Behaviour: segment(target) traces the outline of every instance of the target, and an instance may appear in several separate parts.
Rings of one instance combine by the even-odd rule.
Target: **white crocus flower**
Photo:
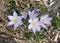
[[[39,18],[35,18],[33,19],[29,19],[28,23],[29,22],[30,23],[28,27],[29,30],[33,29],[32,30],[34,33],[35,35],[36,31],[40,32],[40,25],[38,19]]]
[[[38,13],[34,10],[30,11],[28,11],[29,18],[32,19],[36,18],[39,14],[40,13]]]
[[[27,12],[25,11],[21,12],[20,12],[22,16],[22,18],[26,19],[27,17]]]
[[[46,24],[51,25],[51,22],[52,18],[48,16],[50,15],[47,14],[46,15],[42,15],[40,19],[40,26],[46,29],[47,29]]]
[[[8,17],[11,21],[6,25],[9,26],[10,26],[14,24],[14,28],[15,30],[18,26],[23,24],[21,20],[22,20],[22,17],[17,15],[17,14],[14,10],[13,15],[14,16],[8,16]]]
[[[44,23],[45,24],[49,24],[50,26],[52,18],[48,16],[50,15],[46,14],[46,15],[42,15],[40,19],[40,21]]]

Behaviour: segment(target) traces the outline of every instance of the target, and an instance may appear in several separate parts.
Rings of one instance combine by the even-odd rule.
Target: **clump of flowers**
[[[51,22],[52,18],[48,16],[50,15],[48,14],[42,15],[39,20],[38,14],[39,16],[39,13],[38,13],[34,10],[26,12],[22,11],[24,12],[20,12],[22,16],[18,16],[18,15],[14,9],[13,16],[8,16],[8,17],[11,21],[6,25],[9,26],[10,26],[14,24],[14,29],[16,29],[20,24],[20,26],[23,25],[22,19],[23,17],[26,21],[27,15],[29,19],[28,20],[29,26],[28,24],[28,29],[33,31],[34,35],[36,32],[36,31],[40,32],[41,31],[41,27],[44,27],[42,28],[47,29],[47,25],[46,27],[47,24],[51,25]]]
[[[16,38],[20,40],[21,39],[22,40],[28,39],[27,43],[29,42],[31,42],[31,39],[33,42],[35,42],[35,43],[40,43],[41,42],[41,43],[44,42],[44,43],[54,42],[55,39],[56,39],[54,35],[55,35],[55,31],[57,27],[57,30],[59,30],[60,27],[60,19],[58,17],[57,18],[54,12],[51,13],[50,10],[48,8],[50,7],[47,7],[45,5],[41,5],[42,4],[37,2],[36,4],[35,1],[33,1],[34,3],[31,3],[32,1],[31,2],[27,0],[27,2],[24,3],[22,0],[20,4],[20,1],[18,1],[17,2],[14,0],[9,1],[9,5],[8,4],[9,8],[7,9],[7,11],[9,14],[12,14],[8,16],[8,19],[10,20],[9,23],[8,22],[6,26],[12,26],[14,28],[15,31],[14,30],[12,36],[15,38],[15,36],[16,36]],[[56,12],[57,15],[60,15],[58,14],[59,12]],[[51,14],[54,13],[53,15],[51,15]],[[20,35],[23,37],[20,37]],[[15,33],[17,34],[15,35]],[[53,41],[51,41],[52,39]],[[52,16],[52,17],[49,16]],[[54,38],[54,41],[53,38]],[[36,5],[38,5],[36,6]],[[52,18],[52,17],[54,17]],[[20,34],[18,35],[18,34]],[[19,2],[19,3],[18,2]],[[50,13],[50,14],[49,13]],[[12,25],[13,25],[13,26]],[[56,31],[57,32],[57,31]],[[18,33],[17,33],[18,32]],[[14,34],[14,35],[13,34]],[[54,36],[54,37],[53,37]],[[30,40],[30,41],[29,41]],[[46,40],[46,41],[45,40]]]

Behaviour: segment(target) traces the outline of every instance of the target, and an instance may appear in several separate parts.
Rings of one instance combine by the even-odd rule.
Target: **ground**
[[[9,27],[6,26],[7,23],[9,22],[8,15],[10,15],[10,13],[7,11],[9,9],[9,6],[10,4],[9,4],[9,1],[11,1],[11,0],[0,0],[0,43],[60,43],[60,28],[57,29],[57,28],[51,29],[51,30],[50,29],[48,34],[46,35],[47,37],[41,40],[38,42],[32,38],[31,39],[26,39],[24,36],[26,32],[28,32],[28,30],[25,29],[22,29],[22,28],[26,28],[22,26],[22,28],[19,27],[17,30],[15,30],[13,29],[13,26]],[[34,6],[36,7],[40,5],[47,6],[48,7],[48,5],[50,4],[49,0],[48,0],[44,2],[44,0],[42,1],[41,0],[37,2],[37,1],[34,0],[30,0],[30,2],[28,0],[14,0],[16,2],[17,6],[20,6],[15,10],[22,11],[23,8],[26,8],[24,9],[25,10],[27,9],[27,6],[29,7],[29,3],[31,3]],[[54,14],[56,14],[57,12],[60,13],[60,0],[53,0],[53,2],[56,1],[54,4],[51,5],[51,6],[49,7],[49,9],[47,13],[50,13],[51,14],[51,16],[54,16]],[[26,4],[27,3],[27,6],[24,6],[24,4]],[[53,26],[51,28],[53,28]],[[22,7],[24,7],[22,8]],[[57,35],[59,35],[57,36]],[[21,30],[20,30],[21,29]]]

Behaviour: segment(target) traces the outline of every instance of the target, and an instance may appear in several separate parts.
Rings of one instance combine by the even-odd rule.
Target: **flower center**
[[[34,14],[31,14],[32,19],[34,16]]]
[[[32,26],[34,26],[34,28],[37,24],[37,22],[35,20],[33,23],[32,21]]]
[[[43,20],[41,21],[46,22],[46,19],[44,18],[41,19]]]
[[[15,23],[19,20],[17,18],[13,18],[13,20]]]
[[[27,14],[23,14],[23,16],[27,16]]]

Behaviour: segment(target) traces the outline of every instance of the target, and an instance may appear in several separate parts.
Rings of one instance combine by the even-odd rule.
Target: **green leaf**
[[[30,32],[25,34],[25,38],[29,39],[34,35]]]
[[[10,15],[13,15],[13,9],[9,9],[7,10]]]
[[[55,27],[60,27],[60,19],[59,19],[55,16],[54,16],[52,21],[52,25]]]
[[[38,40],[39,42],[39,39],[44,39],[46,37],[44,35],[37,32],[35,36],[34,35],[34,39]]]
[[[11,0],[12,1],[9,1],[10,6],[8,6],[12,9],[13,9],[17,6],[16,5],[15,1]]]

